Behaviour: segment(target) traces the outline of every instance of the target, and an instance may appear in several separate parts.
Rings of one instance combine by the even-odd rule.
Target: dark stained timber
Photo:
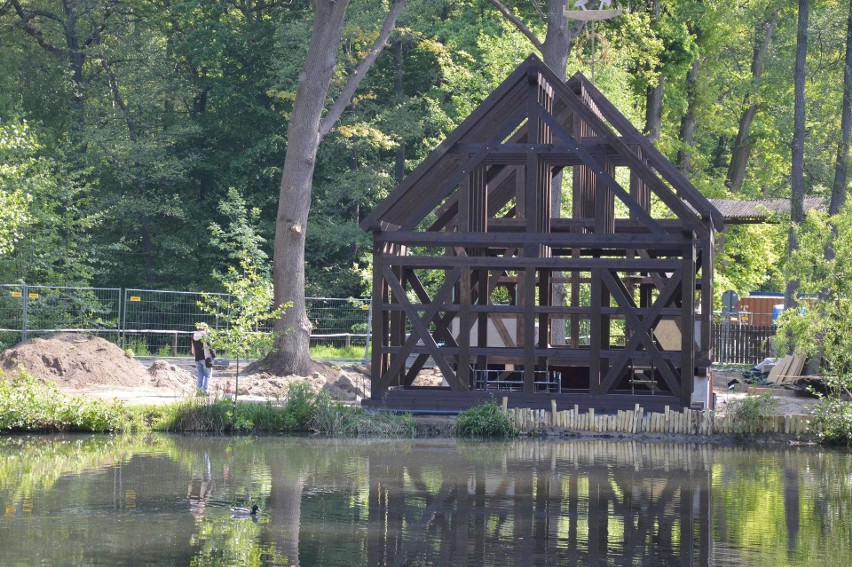
[[[506,393],[510,407],[561,408],[632,409],[637,402],[648,410],[691,405],[694,375],[702,373],[712,361],[712,268],[714,232],[722,228],[719,212],[580,74],[563,84],[537,57],[530,56],[360,224],[374,238],[372,393],[365,406],[432,411],[459,411],[491,398],[488,384],[513,387]],[[551,209],[552,178],[567,166],[574,205],[569,219]],[[418,386],[417,374],[427,366],[436,366],[444,378],[445,388]],[[551,303],[556,285],[567,285],[567,304]],[[616,182],[617,168],[629,169],[629,188]],[[567,344],[551,344],[556,326],[563,326]],[[658,217],[652,210],[654,200],[666,204],[672,213]]]

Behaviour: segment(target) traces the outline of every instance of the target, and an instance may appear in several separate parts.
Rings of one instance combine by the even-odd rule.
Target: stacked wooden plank
[[[793,355],[785,355],[770,371],[767,380],[768,382],[777,384],[792,383],[800,377],[805,364],[805,358]]]

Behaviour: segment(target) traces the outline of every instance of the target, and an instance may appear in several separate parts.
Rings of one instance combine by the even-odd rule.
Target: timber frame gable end
[[[714,233],[723,227],[721,215],[583,75],[577,73],[565,83],[532,54],[360,223],[373,236],[372,394],[364,405],[412,409],[464,409],[492,396],[508,397],[509,406],[564,407],[633,408],[636,402],[648,408],[694,404],[693,377],[705,372],[711,361],[712,276]],[[428,363],[443,375],[442,386],[422,385],[417,377]]]

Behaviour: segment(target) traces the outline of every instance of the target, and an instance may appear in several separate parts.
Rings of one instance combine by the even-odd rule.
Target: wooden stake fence
[[[807,417],[802,415],[774,416],[754,424],[748,424],[729,415],[717,416],[711,410],[692,410],[686,407],[681,411],[672,411],[667,405],[663,413],[645,413],[640,405],[636,404],[633,410],[620,410],[615,414],[596,414],[593,408],[581,413],[577,404],[570,410],[556,411],[556,400],[552,401],[551,410],[522,408],[508,409],[508,399],[503,397],[502,410],[522,432],[550,428],[603,433],[609,432],[632,433],[658,433],[692,435],[709,435],[717,433],[783,433],[798,436],[813,432]]]

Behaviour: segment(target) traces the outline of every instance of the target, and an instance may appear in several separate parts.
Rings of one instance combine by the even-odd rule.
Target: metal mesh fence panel
[[[341,348],[357,348],[364,349],[369,336],[368,322],[369,318],[370,300],[351,298],[347,299],[337,298],[306,298],[306,309],[307,315],[313,326],[311,338],[311,346],[315,348],[326,346]]]
[[[102,288],[18,285],[14,284],[1,284],[0,289],[0,341],[5,347],[38,334],[67,331],[94,333],[114,342],[118,342],[120,330],[121,290],[117,288]]]
[[[18,284],[0,284],[0,346],[7,347],[33,334],[62,331],[96,333],[130,350],[137,356],[159,356],[164,357],[189,356],[191,337],[197,323],[204,322],[213,328],[226,328],[227,322],[207,313],[199,305],[205,295],[229,299],[227,294],[137,289],[53,287]],[[307,315],[313,326],[311,341],[312,354],[318,358],[359,359],[365,356],[370,332],[370,299],[309,297],[305,299]],[[259,330],[272,332],[271,320]]]
[[[223,294],[135,289],[125,289],[122,327],[124,347],[130,349],[137,356],[189,356],[191,339],[197,323],[204,322],[214,329],[225,325],[215,317],[204,311],[199,305],[204,295],[228,297]]]

